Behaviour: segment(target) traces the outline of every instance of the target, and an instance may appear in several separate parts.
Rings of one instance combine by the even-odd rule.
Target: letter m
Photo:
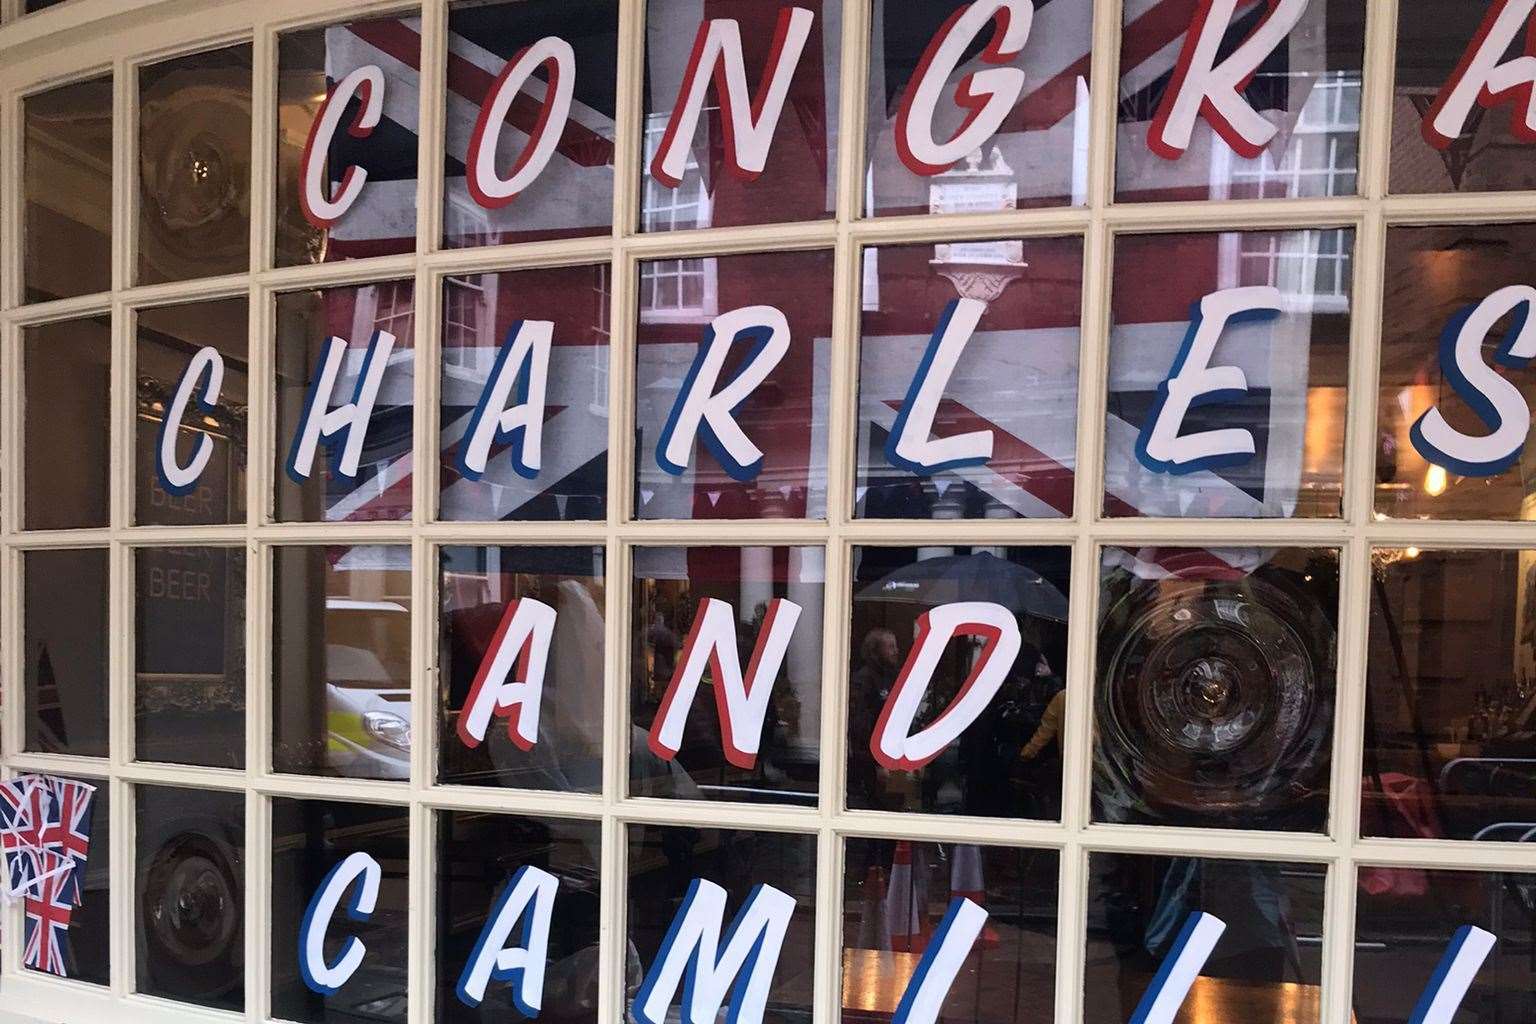
[[[632,1015],[643,1024],[665,1024],[680,983],[683,987],[681,1018],[684,1024],[713,1024],[730,991],[726,1024],[761,1024],[778,959],[797,902],[787,894],[765,883],[755,887],[725,934],[722,947],[721,931],[726,904],[726,891],[706,878],[695,878],[633,1002]]]

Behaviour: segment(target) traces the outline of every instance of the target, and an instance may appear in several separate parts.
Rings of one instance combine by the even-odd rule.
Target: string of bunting
[[[7,903],[23,900],[25,927],[23,961],[25,967],[64,977],[71,912],[83,902],[82,878],[89,851],[94,786],[83,782],[44,775],[25,775],[0,782],[0,855],[4,869],[0,876],[0,897]]]

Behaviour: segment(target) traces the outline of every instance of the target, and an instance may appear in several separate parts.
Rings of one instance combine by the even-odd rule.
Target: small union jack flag
[[[65,956],[72,909],[68,894],[74,872],[72,859],[44,850],[40,855],[43,860],[41,879],[35,895],[28,895],[25,900],[23,966],[62,977],[67,975]]]
[[[81,881],[84,865],[89,853],[91,818],[95,787],[87,783],[55,777],[41,781],[51,789],[53,799],[49,802],[47,817],[40,834],[42,849],[68,857],[73,863],[67,894],[74,905],[78,906],[81,901]]]

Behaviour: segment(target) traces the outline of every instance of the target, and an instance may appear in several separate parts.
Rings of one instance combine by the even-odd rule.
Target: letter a
[[[1030,34],[1035,6],[1028,0],[978,0],[956,11],[930,42],[908,84],[896,119],[895,142],[899,158],[914,173],[927,176],[943,173],[979,148],[998,131],[1024,88],[1025,71],[1007,65],[1019,56]],[[966,51],[990,22],[997,22],[989,44],[979,54],[980,61],[993,66],[966,75],[955,87],[955,103],[967,112],[960,128],[948,142],[940,143],[933,138],[934,115],[948,79],[966,58]]]
[[[515,473],[527,479],[536,479],[541,466],[541,443],[553,325],[552,321],[518,321],[510,327],[497,355],[489,377],[459,444],[457,468],[466,479],[477,480],[484,474],[492,442],[512,442],[511,461]],[[515,404],[506,405],[515,388]]]
[[[552,910],[560,880],[553,874],[525,864],[513,875],[494,904],[457,985],[457,998],[467,1006],[476,1007],[483,1001],[490,980],[503,981],[510,983],[512,1002],[525,1017],[536,1017],[541,1010]],[[506,944],[519,917],[524,921],[518,947],[507,948]]]
[[[771,689],[785,655],[792,634],[802,609],[798,604],[781,598],[770,600],[744,680],[739,660],[735,616],[731,604],[714,598],[702,598],[699,603],[691,629],[649,733],[648,749],[664,760],[671,760],[678,752],[688,711],[692,704],[707,665],[712,671],[713,685],[726,761],[740,768],[751,769],[755,764]]]
[[[983,712],[1003,683],[1022,646],[1017,620],[1006,607],[992,602],[955,602],[931,608],[917,619],[917,638],[886,700],[869,742],[875,762],[889,770],[915,771],[933,760]],[[980,636],[985,644],[970,673],[947,708],[925,728],[914,734],[910,732],[947,644],[953,636]]]
[[[509,603],[477,672],[457,723],[457,733],[464,744],[472,750],[484,741],[492,714],[508,718],[508,731],[512,742],[526,752],[537,742],[542,690],[550,645],[557,614],[551,606],[532,598],[521,598]],[[508,678],[515,670],[516,680],[509,682]]]
[[[958,897],[952,900],[946,914],[930,939],[920,962],[909,982],[892,1020],[893,1024],[936,1024],[944,1001],[989,916],[987,911],[969,899]]]
[[[714,1024],[729,992],[730,1006],[726,1024],[761,1024],[773,975],[796,903],[791,896],[765,883],[755,887],[728,930],[724,950],[719,949],[726,899],[725,889],[707,879],[695,878],[630,1008],[640,1024],[665,1024],[680,982],[684,991],[681,1018],[684,1024]]]
[[[1262,62],[1281,44],[1306,10],[1308,0],[1272,0],[1269,14],[1227,58],[1217,65],[1218,52],[1240,0],[1199,0],[1171,79],[1148,132],[1147,145],[1154,154],[1172,161],[1182,156],[1190,144],[1197,118],[1203,113],[1214,129],[1239,156],[1250,159],[1258,156],[1279,129],[1255,110],[1241,94]]]
[[[656,462],[669,475],[682,476],[691,458],[695,439],[701,432],[704,445],[734,480],[751,481],[761,472],[764,455],[735,422],[734,411],[759,387],[788,351],[790,338],[786,315],[771,306],[748,306],[722,313],[713,320],[706,332],[657,443]],[[716,394],[715,388],[732,344],[741,338],[750,341],[755,347],[734,378]]]
[[[943,439],[929,440],[942,394],[986,307],[985,303],[972,299],[957,299],[949,302],[940,317],[901,407],[885,448],[886,459],[893,465],[917,474],[927,475],[943,470],[985,464],[992,455],[993,435],[991,431],[977,431]]]
[[[348,103],[354,95],[361,97],[359,109],[348,131],[355,138],[366,138],[380,122],[383,106],[384,77],[381,68],[373,64],[354,69],[333,88],[315,118],[300,161],[300,200],[303,214],[312,225],[323,230],[335,224],[359,198],[367,177],[366,169],[353,165],[347,167],[334,196],[328,196],[327,174],[330,149]]]
[[[389,332],[376,331],[373,335],[360,368],[352,400],[348,403],[326,411],[334,394],[348,344],[339,337],[330,337],[321,352],[303,408],[299,428],[294,437],[285,468],[288,476],[297,483],[303,483],[311,475],[315,451],[322,441],[330,448],[332,436],[344,433],[347,438],[335,468],[338,476],[351,480],[357,475],[367,428],[395,339]]]
[[[187,407],[194,398],[200,408],[210,413],[215,409],[221,389],[224,365],[221,355],[215,347],[205,346],[194,354],[182,376],[172,399],[165,411],[156,445],[156,470],[160,485],[168,494],[181,495],[189,493],[210,460],[214,447],[212,439],[205,433],[199,433],[192,458],[184,468],[176,460],[176,443]],[[208,380],[201,393],[197,395],[197,385],[206,370]]]
[[[355,852],[332,868],[312,898],[301,923],[299,934],[299,964],[302,978],[307,987],[322,995],[331,995],[349,980],[364,960],[367,947],[354,936],[348,936],[334,963],[326,963],[324,945],[330,923],[347,889],[361,879],[347,912],[352,921],[365,922],[370,918],[375,908],[382,875],[381,865],[371,856],[362,852]]]
[[[1472,982],[1496,943],[1496,938],[1489,932],[1474,926],[1463,926],[1456,933],[1414,1009],[1408,1024],[1451,1024]]]
[[[807,8],[781,8],[765,72],[755,96],[749,102],[739,23],[734,19],[714,18],[700,23],[678,97],[651,165],[651,175],[667,188],[676,188],[682,181],[688,153],[704,105],[711,76],[715,79],[724,126],[725,165],[740,180],[751,181],[763,172],[772,140],[800,55],[806,43],[814,17]]]
[[[1226,928],[1225,922],[1210,914],[1197,911],[1190,914],[1185,924],[1133,1014],[1128,1024],[1172,1024],[1192,985]]]
[[[1239,366],[1208,366],[1215,346],[1228,324],[1273,319],[1280,311],[1280,292],[1271,286],[1248,286],[1221,290],[1204,296],[1192,311],[1189,327],[1166,380],[1159,387],[1157,397],[1139,435],[1135,451],[1138,460],[1151,472],[1184,475],[1200,470],[1241,464],[1251,458],[1257,449],[1250,430],[1235,427],[1180,435],[1180,431],[1189,409],[1242,396],[1248,392],[1246,375]]]
[[[1436,149],[1445,149],[1462,133],[1474,104],[1489,108],[1506,101],[1516,104],[1511,119],[1511,135],[1523,142],[1536,142],[1536,36],[1526,24],[1536,6],[1536,0],[1495,0],[1488,10],[1474,38],[1450,78],[1444,83],[1424,117],[1421,130],[1426,141]],[[1503,63],[1499,62],[1524,27],[1526,35],[1524,55]]]

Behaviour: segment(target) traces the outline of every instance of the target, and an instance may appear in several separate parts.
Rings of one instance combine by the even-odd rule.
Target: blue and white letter
[[[943,1002],[989,916],[987,911],[969,899],[955,898],[933,936],[904,993],[893,1019],[893,1024],[936,1024]]]
[[[345,433],[345,442],[335,468],[338,476],[353,480],[357,475],[367,428],[395,340],[394,334],[375,330],[363,360],[351,401],[328,411],[345,360],[347,342],[335,336],[329,338],[320,355],[304,405],[299,428],[294,437],[285,468],[290,478],[301,485],[311,475],[317,445],[324,443],[330,450],[336,435]]]
[[[949,302],[940,317],[901,407],[885,448],[886,459],[893,465],[911,472],[925,475],[948,469],[986,464],[992,454],[993,436],[991,431],[976,431],[941,439],[930,439],[935,416],[944,390],[986,307],[986,303],[972,299],[957,299]]]
[[[472,1008],[481,1004],[490,980],[509,982],[513,1004],[525,1017],[536,1017],[541,1009],[551,917],[559,880],[553,874],[526,864],[512,876],[491,911],[457,985],[457,995],[460,1001]],[[518,918],[523,920],[519,946],[507,948],[506,943]]]
[[[511,442],[511,462],[515,473],[526,479],[535,479],[541,467],[541,442],[553,325],[552,321],[518,321],[513,324],[499,350],[489,378],[460,441],[457,468],[466,479],[479,480],[485,471],[492,442]],[[514,405],[507,406],[515,388]]]
[[[1491,432],[1481,436],[1468,435],[1452,427],[1434,406],[1413,424],[1409,434],[1414,448],[1428,461],[1463,476],[1486,477],[1503,472],[1519,458],[1530,426],[1530,410],[1518,388],[1482,361],[1482,342],[1499,319],[1513,313],[1512,325],[1493,355],[1494,362],[1511,369],[1523,367],[1536,353],[1536,324],[1530,314],[1536,303],[1536,288],[1521,285],[1500,288],[1475,305],[1463,309],[1447,323],[1440,340],[1439,361],[1442,372],[1457,395]]]
[[[1248,391],[1247,378],[1240,366],[1209,366],[1214,347],[1229,323],[1273,319],[1280,310],[1280,292],[1271,285],[1227,288],[1201,298],[1167,379],[1159,386],[1158,397],[1136,443],[1137,459],[1152,472],[1182,475],[1205,469],[1242,464],[1253,456],[1257,448],[1250,430],[1238,427],[1179,434],[1189,409],[1240,397]]]
[[[744,433],[733,417],[736,410],[767,377],[789,351],[790,335],[785,314],[772,306],[761,305],[738,308],[716,316],[706,332],[658,441],[655,460],[664,471],[675,476],[682,475],[691,459],[696,435],[733,479],[749,482],[762,470],[763,453]],[[755,347],[735,377],[716,393],[715,389],[730,348],[739,339],[749,340]]]
[[[347,889],[361,879],[346,912],[353,921],[367,921],[375,909],[382,874],[380,864],[371,856],[362,852],[355,852],[335,866],[326,877],[311,901],[301,924],[299,936],[299,963],[302,977],[308,988],[322,995],[331,995],[349,980],[366,956],[366,946],[354,936],[349,936],[335,962],[329,965],[324,958],[324,944],[330,923]]]
[[[1210,914],[1197,911],[1191,913],[1131,1018],[1129,1024],[1171,1024],[1194,982],[1226,928],[1225,922]]]
[[[795,906],[795,899],[770,885],[757,885],[727,931],[725,949],[719,949],[726,899],[725,889],[707,879],[695,878],[632,1004],[633,1015],[644,1024],[664,1024],[680,983],[683,987],[683,1024],[713,1024],[729,990],[730,1004],[726,1024],[761,1024],[773,975]]]
[[[1408,1024],[1450,1024],[1476,975],[1495,945],[1496,939],[1491,933],[1474,926],[1464,926],[1458,930],[1416,1006]]]
[[[194,398],[201,409],[211,413],[217,404],[225,365],[217,348],[206,346],[196,352],[189,363],[165,412],[161,425],[156,450],[156,470],[160,485],[170,494],[183,495],[190,492],[211,458],[213,447],[212,439],[205,434],[199,434],[192,458],[185,467],[178,465],[176,457],[176,442],[187,407]],[[197,387],[206,370],[207,381],[199,394]]]

